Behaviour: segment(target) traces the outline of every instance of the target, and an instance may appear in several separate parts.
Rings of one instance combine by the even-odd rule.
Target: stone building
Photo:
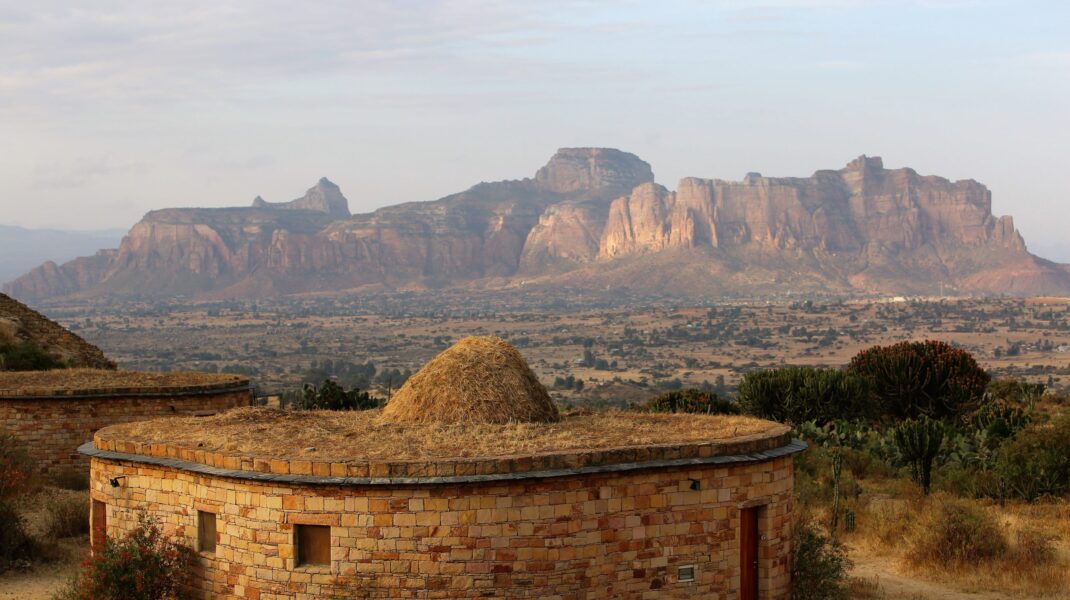
[[[208,415],[231,408],[250,405],[251,395],[249,380],[240,376],[197,373],[145,373],[126,371],[82,369],[60,369],[48,371],[0,372],[0,430],[13,434],[29,452],[40,473],[54,475],[66,469],[89,470],[89,461],[76,450],[89,439],[95,431],[107,425],[174,415]]]
[[[447,350],[410,379],[383,410],[350,413],[243,408],[205,419],[177,418],[106,427],[80,450],[92,458],[91,487],[94,544],[133,529],[140,511],[159,520],[168,534],[198,550],[195,590],[203,598],[307,599],[312,598],[789,598],[792,454],[804,448],[785,426],[746,417],[626,413],[560,415],[517,351],[497,339],[469,338]]]

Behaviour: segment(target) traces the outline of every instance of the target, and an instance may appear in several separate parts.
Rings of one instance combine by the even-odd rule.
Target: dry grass
[[[392,423],[382,420],[378,411],[287,411],[263,408],[240,408],[210,417],[176,417],[110,426],[100,434],[109,439],[170,444],[209,451],[284,458],[296,457],[344,462],[361,462],[369,460],[427,460],[474,457],[508,457],[553,452],[619,448],[665,444],[727,441],[744,436],[786,433],[785,426],[748,417],[614,412],[568,417],[557,423],[457,424],[429,423]]]
[[[0,372],[0,396],[27,395],[43,395],[56,393],[140,389],[162,389],[246,382],[248,378],[236,375],[189,372],[170,372],[164,373],[86,369],[58,369],[45,371]]]
[[[437,422],[442,423],[546,423],[559,421],[559,413],[544,387],[515,348],[500,338],[471,336],[461,340],[431,360],[405,383],[391,399],[382,412],[383,421],[399,423]]]
[[[950,584],[971,591],[995,590],[1020,597],[1067,597],[1070,589],[1070,558],[1067,516],[1070,509],[1066,503],[1034,504],[1013,503],[1003,507],[978,501],[957,499],[937,494],[928,498],[871,500],[859,513],[858,532],[847,536],[855,554],[862,556],[893,555],[903,570],[933,581]]]

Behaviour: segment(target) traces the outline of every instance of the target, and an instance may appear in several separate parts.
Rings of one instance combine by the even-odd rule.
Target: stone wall
[[[15,435],[29,451],[41,474],[54,474],[68,468],[88,469],[89,461],[77,452],[77,447],[89,440],[97,430],[108,425],[174,415],[209,414],[235,407],[250,405],[251,397],[248,384],[220,389],[208,389],[192,386],[188,388],[159,391],[145,390],[99,394],[92,393],[45,396],[0,396],[0,431],[5,430]]]
[[[415,485],[331,485],[328,477],[316,485],[271,480],[272,474],[227,477],[189,471],[177,463],[168,465],[97,456],[92,459],[91,492],[93,499],[106,504],[107,535],[118,537],[135,526],[139,509],[159,519],[168,535],[197,548],[197,511],[214,512],[217,542],[213,553],[200,552],[195,577],[199,597],[273,600],[323,598],[704,598],[737,599],[740,585],[739,521],[743,508],[760,506],[760,598],[767,600],[789,598],[789,549],[793,480],[791,455],[759,461],[743,456],[738,464],[701,464],[505,481]],[[330,525],[331,562],[323,566],[296,566],[294,526]],[[679,567],[694,566],[694,582],[678,581]],[[110,486],[110,478],[124,476],[119,487]]]

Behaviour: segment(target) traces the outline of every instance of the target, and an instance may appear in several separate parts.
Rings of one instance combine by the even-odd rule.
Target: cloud
[[[148,171],[148,164],[138,162],[114,164],[105,158],[84,158],[66,162],[56,162],[39,165],[34,169],[32,181],[35,186],[48,189],[66,189],[81,188],[94,179],[113,176],[139,175]]]

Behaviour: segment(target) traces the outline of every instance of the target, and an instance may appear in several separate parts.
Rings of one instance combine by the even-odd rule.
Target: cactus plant
[[[911,466],[912,479],[921,485],[925,494],[929,493],[931,486],[931,472],[933,463],[940,450],[945,434],[945,429],[941,422],[923,416],[918,419],[905,421],[897,426],[894,431],[895,444],[903,460]]]

